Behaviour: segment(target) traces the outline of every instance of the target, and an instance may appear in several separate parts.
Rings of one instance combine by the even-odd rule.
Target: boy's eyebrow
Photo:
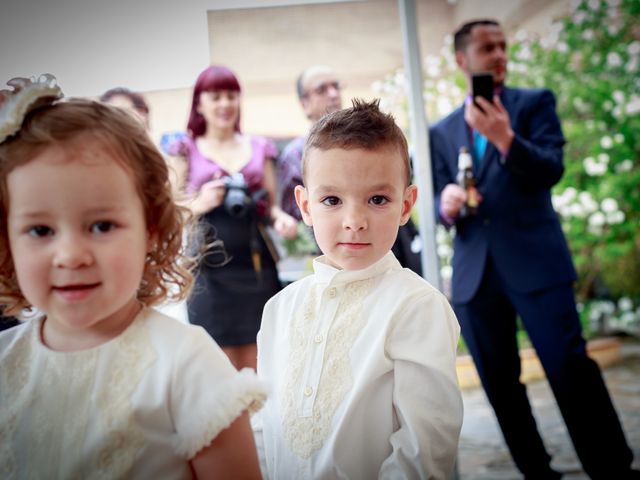
[[[385,191],[394,189],[394,185],[391,183],[382,183],[376,184],[366,188],[369,190],[376,191]],[[339,188],[332,185],[320,185],[314,189],[318,193],[330,193],[334,191],[339,190]]]

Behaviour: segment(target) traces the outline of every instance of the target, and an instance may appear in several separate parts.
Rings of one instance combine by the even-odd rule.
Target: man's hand
[[[475,97],[475,100],[481,108],[481,109],[473,102],[469,102],[465,107],[464,119],[474,129],[486,137],[488,141],[495,145],[503,155],[509,151],[514,137],[514,133],[511,127],[509,115],[497,95],[494,95],[493,102],[489,102],[485,99],[481,97]]]
[[[458,185],[453,183],[446,185],[441,194],[441,201],[440,206],[441,212],[450,218],[453,219],[457,218],[461,209],[467,201],[468,195],[466,190]],[[476,191],[477,199],[479,203],[482,202],[482,197],[479,192]]]
[[[454,219],[458,217],[460,210],[465,203],[467,198],[467,193],[463,188],[456,184],[451,183],[451,184],[446,185],[441,194],[441,201],[440,206],[442,213],[451,218]]]

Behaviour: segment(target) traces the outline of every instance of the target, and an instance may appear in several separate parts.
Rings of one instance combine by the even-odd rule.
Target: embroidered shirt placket
[[[301,388],[298,415],[302,417],[310,417],[313,413],[313,406],[317,396],[322,372],[324,365],[328,333],[335,318],[340,302],[340,289],[330,282],[322,293],[322,299],[316,306],[313,327],[310,331],[307,339],[309,351],[306,361]]]

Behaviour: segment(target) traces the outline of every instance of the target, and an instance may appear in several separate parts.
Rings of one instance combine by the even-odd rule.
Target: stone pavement
[[[457,472],[459,480],[518,480],[523,478],[516,468],[504,443],[492,410],[481,387],[463,390],[463,399],[465,412],[460,441]],[[634,453],[634,468],[640,468],[640,340],[626,339],[621,346],[621,362],[602,370],[603,375],[622,423],[629,443]],[[526,383],[539,428],[547,449],[553,458],[552,467],[563,473],[563,480],[589,480],[580,465],[552,394],[545,379]]]

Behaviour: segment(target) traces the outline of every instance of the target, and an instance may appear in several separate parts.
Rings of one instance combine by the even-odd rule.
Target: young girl
[[[139,122],[120,109],[87,100],[62,101],[54,79],[47,75],[33,84],[23,79],[12,83],[16,89],[0,93],[0,304],[11,315],[25,308],[37,308],[43,315],[0,334],[0,467],[2,478],[229,478],[259,478],[259,469],[247,413],[261,404],[265,394],[251,371],[237,372],[219,348],[202,328],[180,323],[149,308],[174,291],[179,298],[186,295],[192,281],[181,254],[183,214],[172,200],[166,164]]]

